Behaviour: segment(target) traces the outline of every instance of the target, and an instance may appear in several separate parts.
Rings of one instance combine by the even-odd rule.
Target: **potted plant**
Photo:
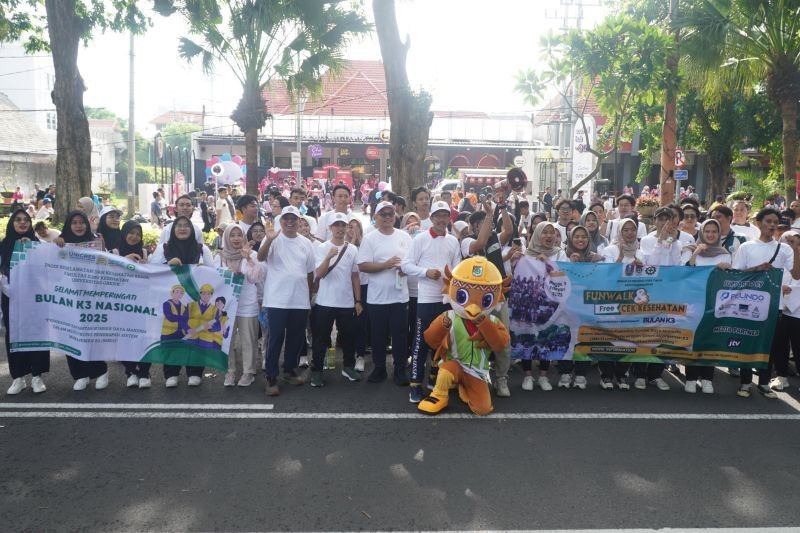
[[[104,181],[99,184],[99,192],[95,193],[103,200],[106,200],[110,198],[112,194],[112,189],[110,181]]]
[[[636,207],[637,211],[641,217],[652,217],[659,206],[659,200],[653,197],[641,197],[637,200]]]

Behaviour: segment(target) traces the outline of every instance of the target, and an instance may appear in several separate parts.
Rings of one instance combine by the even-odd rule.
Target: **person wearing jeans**
[[[369,274],[368,302],[370,317],[372,355],[374,367],[367,381],[374,383],[382,382],[387,378],[386,361],[386,338],[390,335],[393,348],[394,374],[393,379],[398,386],[405,386],[410,383],[406,375],[408,302],[409,298],[406,275],[401,268],[403,258],[411,246],[411,238],[408,234],[393,227],[395,216],[395,206],[390,202],[384,201],[376,204],[376,230],[365,235],[360,246],[357,260],[360,271]]]
[[[301,215],[298,209],[292,206],[286,206],[281,210],[280,223],[281,228],[278,232],[272,226],[266,229],[266,235],[257,254],[258,261],[266,261],[267,275],[263,306],[267,308],[267,315],[269,326],[269,338],[267,344],[265,370],[267,381],[266,394],[275,397],[280,393],[277,380],[281,347],[284,354],[283,381],[293,385],[303,385],[304,379],[295,372],[304,336],[304,332],[310,308],[310,297],[315,265],[315,255],[311,242],[298,234],[298,221]]]

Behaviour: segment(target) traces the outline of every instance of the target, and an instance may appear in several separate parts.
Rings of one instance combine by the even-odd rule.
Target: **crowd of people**
[[[354,194],[345,184],[333,186],[322,204],[311,201],[305,188],[267,189],[261,198],[219,187],[215,199],[205,192],[177,197],[171,216],[152,220],[162,231],[157,245],[144,247],[142,222],[130,220],[123,224],[120,210],[100,207],[90,198],[82,198],[59,232],[38,226],[27,208],[14,211],[0,249],[4,287],[11,278],[10,257],[16,241],[24,239],[50,241],[58,245],[90,245],[138,262],[174,265],[205,264],[245,275],[236,316],[229,319],[232,336],[224,387],[249,387],[263,371],[268,396],[279,395],[281,385],[323,387],[333,374],[326,364],[327,355],[338,347],[343,352],[342,379],[378,383],[391,379],[396,386],[407,387],[409,402],[420,403],[434,383],[437,369],[422,333],[440,313],[449,309],[442,292],[445,267],[454,268],[463,258],[482,254],[505,276],[512,274],[521,256],[528,255],[549,265],[554,261],[703,266],[755,271],[776,268],[783,270],[783,296],[800,289],[800,233],[792,229],[800,203],[783,212],[767,206],[751,217],[748,202],[716,203],[706,210],[688,195],[683,203],[657,208],[650,228],[636,211],[637,197],[625,193],[612,200],[554,197],[548,189],[534,208],[525,195],[499,189],[480,193],[459,189],[434,195],[425,187],[415,188],[407,199],[386,190],[377,192],[368,216],[354,211]],[[492,383],[496,396],[509,397],[508,371],[517,356],[524,373],[522,390],[552,390],[549,358],[537,355],[563,348],[566,332],[553,330],[544,347],[521,338],[522,356],[508,348],[494,353]],[[769,399],[788,387],[790,350],[800,351],[800,310],[790,308],[782,301],[768,368],[758,371],[758,391]],[[602,389],[670,389],[661,363],[598,362]],[[19,352],[7,354],[12,381],[7,394],[18,394],[26,388],[29,374],[34,393],[46,390],[42,375],[49,370],[50,352]],[[96,390],[109,387],[108,362],[84,361],[66,356],[75,390],[85,390],[94,379]],[[508,327],[510,319],[533,318],[550,310],[537,308],[533,280],[518,280],[512,292],[534,293],[528,306],[503,304],[494,313]],[[560,361],[557,365],[558,387],[586,389],[590,361]],[[714,367],[686,366],[684,391],[713,393]],[[127,387],[149,388],[152,384],[150,364],[126,361]],[[740,378],[738,396],[749,397],[753,389],[751,369],[729,370]],[[168,365],[163,368],[166,388],[178,387],[182,368]],[[189,387],[203,382],[203,367],[186,367]],[[2,304],[6,343],[9,347],[8,310],[13,303],[4,292]],[[202,236],[210,230],[218,234],[217,246],[208,247]],[[181,314],[179,297],[173,306],[164,313]],[[176,333],[166,325],[161,338]]]

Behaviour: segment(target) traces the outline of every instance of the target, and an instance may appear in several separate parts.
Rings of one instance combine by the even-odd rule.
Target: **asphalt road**
[[[121,365],[113,364],[109,390],[73,392],[63,357],[54,355],[46,393],[35,397],[29,389],[16,397],[0,396],[0,441],[3,450],[0,483],[0,529],[7,531],[164,531],[518,529],[787,527],[800,526],[797,499],[800,477],[796,465],[800,450],[800,408],[797,378],[792,378],[793,390],[776,400],[736,398],[736,380],[718,371],[715,396],[689,395],[678,389],[679,382],[670,375],[673,391],[602,391],[592,371],[588,390],[521,391],[521,371],[512,373],[512,398],[495,400],[495,414],[476,420],[454,396],[447,417],[417,417],[405,390],[391,384],[349,383],[329,372],[326,388],[284,387],[279,398],[266,398],[261,377],[250,389],[223,389],[219,372],[197,389],[166,389],[156,368],[153,390],[125,390]],[[7,388],[9,380],[4,358],[0,364],[0,387]]]

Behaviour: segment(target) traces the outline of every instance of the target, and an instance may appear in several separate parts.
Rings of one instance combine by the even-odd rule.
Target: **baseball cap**
[[[790,227],[792,222],[791,221],[788,217],[780,217],[778,226]]]
[[[44,198],[43,201],[43,203],[51,203],[51,202],[50,198]]]
[[[281,212],[281,216],[287,215],[288,214],[293,215],[299,218],[301,217],[301,213],[300,212],[296,207],[290,205],[285,207],[284,207]]]
[[[450,208],[448,204],[446,202],[442,201],[436,201],[438,202],[434,202],[431,208],[430,213],[431,215],[439,211],[445,211],[449,213],[450,212]]]
[[[391,208],[393,212],[395,209],[394,205],[390,202],[386,201],[382,201],[377,204],[375,211],[375,213],[377,213],[386,208]]]
[[[101,216],[111,212],[116,212],[121,215],[123,214],[122,211],[114,206],[105,206],[100,213]]]
[[[667,217],[671,219],[674,218],[675,212],[669,207],[664,206],[657,209],[654,214],[655,218],[659,218],[659,217],[663,216]]]
[[[331,217],[329,222],[329,226],[330,226],[338,222],[340,222],[346,224],[349,222],[348,216],[346,214],[339,212],[335,212]]]
[[[462,220],[458,220],[453,224],[453,228],[457,231],[460,232],[462,231],[470,225],[466,222]]]

